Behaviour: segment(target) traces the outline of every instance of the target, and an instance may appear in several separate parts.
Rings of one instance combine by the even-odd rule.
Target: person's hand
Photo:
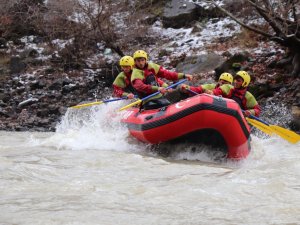
[[[188,81],[192,81],[193,77],[193,75],[187,74],[185,74],[185,76]]]
[[[203,91],[207,94],[213,95],[213,91],[211,90],[205,90]]]
[[[245,110],[244,112],[243,110],[243,114],[245,117],[249,117],[251,114],[251,112],[249,110]]]
[[[165,90],[167,90],[167,92],[171,93],[169,92],[173,92],[173,88],[170,88]]]
[[[180,88],[181,91],[185,93],[187,93],[190,88],[190,86],[185,84],[182,84]]]
[[[133,99],[134,98],[134,94],[131,93],[127,95],[128,100],[129,99]]]
[[[167,91],[164,87],[159,87],[158,90],[160,93],[164,95]]]

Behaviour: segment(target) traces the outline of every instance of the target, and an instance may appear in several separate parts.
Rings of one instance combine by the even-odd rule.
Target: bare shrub
[[[44,9],[43,0],[18,0],[14,1],[6,1],[8,2],[2,1],[0,2],[1,6],[2,19],[0,24],[4,26],[4,30],[1,35],[6,38],[10,38],[12,37],[17,38],[26,35],[34,34],[38,34],[39,32],[34,25],[35,21],[40,20],[41,18],[41,14]]]
[[[230,17],[242,26],[247,29],[257,33],[274,41],[287,48],[289,55],[289,60],[286,60],[285,63],[293,64],[293,70],[291,74],[295,77],[300,76],[300,61],[298,60],[300,57],[300,18],[299,20],[300,12],[300,7],[299,0],[279,0],[275,1],[257,0],[246,0],[247,4],[254,8],[257,14],[265,21],[268,26],[266,29],[262,29],[253,25],[249,25],[243,22],[238,16],[235,12],[231,13],[229,11],[218,5],[218,3],[213,0],[206,1],[211,3],[224,13]]]
[[[0,0],[4,6],[6,14],[3,14],[2,24],[6,25],[5,29],[0,30],[4,36],[10,38],[16,33],[18,37],[25,35],[35,35],[42,36],[50,45],[55,50],[59,50],[52,44],[52,40],[57,39],[68,40],[72,39],[67,48],[61,52],[68,59],[78,61],[91,54],[95,53],[98,49],[98,43],[104,44],[105,47],[111,49],[120,56],[127,54],[131,54],[130,50],[133,45],[138,46],[145,43],[153,43],[155,40],[147,38],[148,34],[149,26],[145,21],[146,17],[145,12],[145,4],[152,7],[160,1],[124,1],[102,0],[78,1],[80,0],[51,0],[45,5],[42,0],[22,0],[8,1]]]
[[[67,1],[52,0],[47,6],[47,11],[44,13],[42,21],[35,21],[36,26],[43,32],[49,41],[57,38],[62,39],[68,39],[73,38],[78,44],[79,48],[88,52],[91,52],[96,49],[97,43],[104,43],[106,47],[110,48],[122,57],[124,54],[132,44],[137,44],[141,42],[141,38],[147,36],[147,32],[149,25],[140,22],[145,16],[128,1],[122,2],[107,0],[77,1],[65,0]]]

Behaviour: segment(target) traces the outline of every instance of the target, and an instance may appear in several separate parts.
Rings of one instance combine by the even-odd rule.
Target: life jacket
[[[233,88],[231,94],[230,93],[230,98],[237,102],[241,108],[241,109],[246,110],[246,108],[244,106],[243,102],[245,101],[245,97],[247,92],[247,88],[241,89],[237,89]]]
[[[155,75],[153,74],[149,74],[145,77],[144,82],[145,84],[153,86],[160,86]],[[138,92],[138,94],[139,98],[143,98],[149,95],[150,94],[146,94],[144,93]]]
[[[116,88],[122,89],[123,92],[132,93],[135,95],[137,94],[135,89],[133,87],[131,83],[131,73],[127,74],[126,74],[123,72],[120,72],[113,83],[113,86],[118,87]]]
[[[261,110],[255,98],[251,93],[247,91],[247,88],[239,89],[235,89],[232,85],[228,84],[224,84],[221,86],[213,90],[214,95],[220,95],[226,98],[228,98],[232,99],[238,103],[242,110],[250,110],[256,115],[254,116],[259,116]]]
[[[125,91],[123,92],[131,93],[135,95],[137,95],[137,91],[135,90],[131,84],[130,82],[127,86],[126,84],[126,86],[123,90]]]
[[[153,86],[160,86],[157,80],[158,79],[156,75],[158,73],[160,66],[156,64],[152,63],[147,63],[144,68],[143,70],[135,68],[133,73],[134,73],[132,77],[131,76],[131,81],[132,81],[136,78],[142,79],[145,84]],[[139,98],[143,98],[149,95],[149,94],[144,93],[136,91],[137,95],[138,93]],[[154,97],[152,98],[158,98],[162,96],[160,94]]]

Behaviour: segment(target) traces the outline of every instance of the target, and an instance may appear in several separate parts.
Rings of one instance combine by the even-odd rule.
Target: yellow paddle
[[[148,96],[138,100],[130,104],[125,106],[118,110],[121,111],[127,109],[133,106],[141,103],[141,102],[146,100],[154,96],[159,94],[161,92],[157,91],[159,92],[156,92]],[[186,81],[188,80],[186,79],[184,79],[167,87],[166,89],[169,89],[180,84],[185,82]]]
[[[277,125],[271,125],[264,121],[252,115],[250,115],[249,118],[246,118],[249,123],[262,131],[268,134],[268,135],[272,135],[274,133],[286,140],[294,144],[300,141],[300,135],[290,130],[284,128]]]
[[[72,108],[76,108],[76,109],[80,108],[87,107],[95,105],[99,105],[103,103],[106,103],[116,101],[127,99],[127,97],[124,97],[120,98],[116,98],[107,100],[99,101],[88,103],[78,105],[70,107]]]
[[[253,126],[257,128],[267,134],[271,136],[273,133],[272,129],[268,126],[260,122],[253,119],[251,119],[247,117],[246,118],[247,122]]]
[[[299,135],[296,133],[292,131],[281,127],[276,125],[269,125],[272,129],[274,133],[275,133],[279,136],[285,139],[291,143],[295,144],[300,141],[300,135]]]
[[[265,133],[271,136],[274,133],[286,140],[294,144],[300,141],[300,135],[294,132],[284,128],[277,125],[271,125],[264,121],[252,115],[250,115],[248,119],[248,117],[245,117],[248,123],[259,129]],[[199,94],[191,90],[189,90],[190,92],[196,94],[196,95]]]

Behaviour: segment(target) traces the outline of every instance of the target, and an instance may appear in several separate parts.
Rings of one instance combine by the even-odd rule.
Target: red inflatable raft
[[[149,110],[144,110],[140,111],[139,108],[132,108],[126,111],[123,116],[122,122],[127,125],[131,135],[141,141],[148,143],[155,144],[177,140],[185,142],[189,141],[194,142],[199,142],[203,141],[207,143],[215,144],[219,142],[225,150],[227,158],[238,159],[246,158],[250,150],[250,128],[243,116],[239,106],[234,100],[209,95],[205,94],[201,94],[159,109]]]

